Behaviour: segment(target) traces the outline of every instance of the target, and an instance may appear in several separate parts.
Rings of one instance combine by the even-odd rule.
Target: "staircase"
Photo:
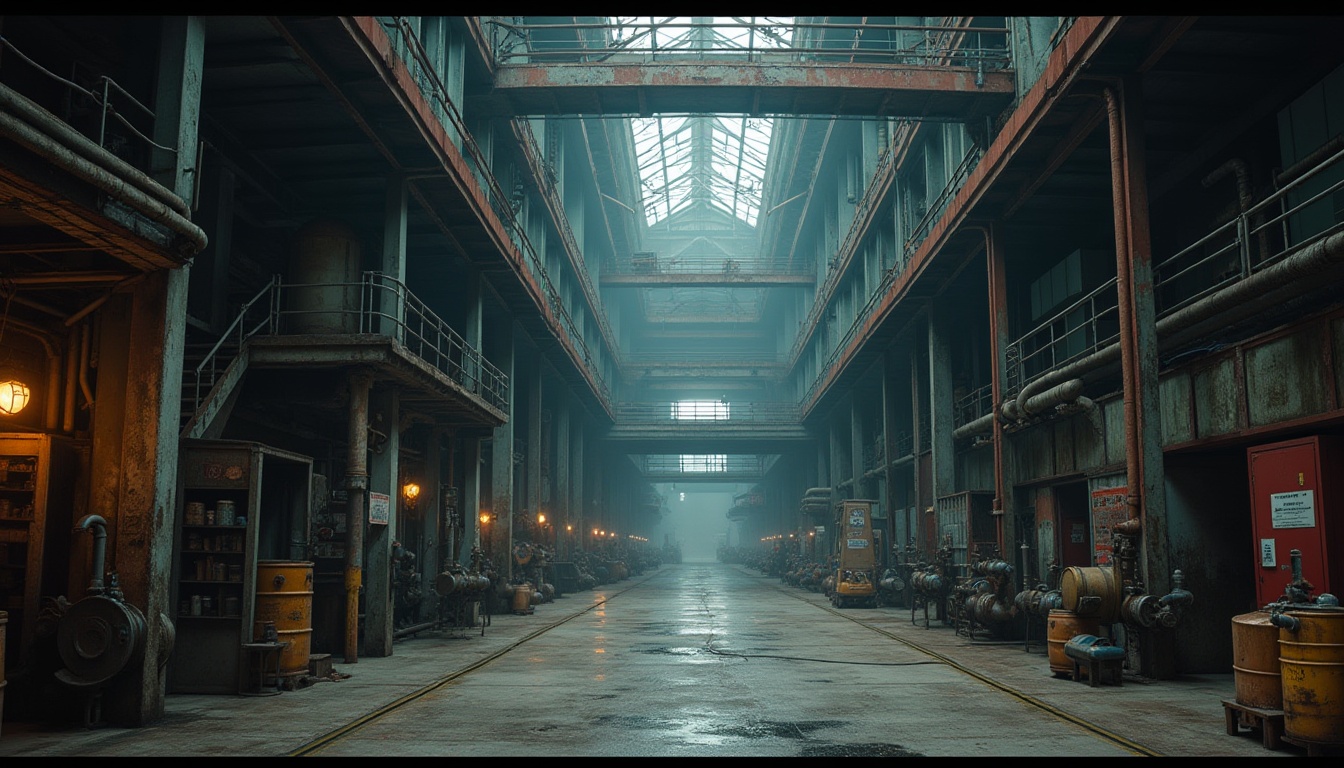
[[[216,343],[212,342],[189,343],[185,346],[181,403],[180,438],[218,437],[211,430],[231,405],[246,367],[247,357],[245,351],[235,339],[229,338]]]

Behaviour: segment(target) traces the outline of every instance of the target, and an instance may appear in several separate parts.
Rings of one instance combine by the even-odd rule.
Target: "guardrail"
[[[245,304],[223,335],[197,367],[192,398],[197,409],[227,365],[220,356],[223,348],[241,349],[244,342],[257,335],[370,334],[392,336],[411,353],[499,410],[507,409],[509,378],[421,301],[400,280],[378,272],[365,272],[357,282],[305,283],[285,283],[278,275]]]
[[[685,401],[633,402],[618,403],[615,407],[615,421],[617,425],[627,424],[716,423],[727,425],[743,422],[758,424],[766,423],[796,425],[800,423],[800,412],[797,404],[781,402],[735,402],[704,400],[687,400]]]
[[[619,56],[623,63],[635,58],[653,61],[684,59],[759,62],[784,58],[797,61],[857,61],[915,65],[950,65],[1002,68],[1010,64],[1008,28],[798,21],[784,17],[721,18],[707,23],[687,17],[614,17],[607,22],[529,23],[497,17],[484,19],[483,23],[490,28],[492,49],[497,64],[524,62],[604,62]],[[967,44],[963,39],[949,38],[948,32],[976,35],[976,45]]]

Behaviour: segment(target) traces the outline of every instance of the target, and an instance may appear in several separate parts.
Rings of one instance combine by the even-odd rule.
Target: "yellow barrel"
[[[263,560],[257,562],[257,581],[254,640],[261,641],[264,624],[269,621],[274,623],[279,641],[290,643],[281,653],[279,675],[286,677],[308,673],[311,647],[313,588],[313,562]]]
[[[1298,621],[1298,629],[1280,628],[1278,640],[1282,679],[1284,722],[1284,735],[1291,741],[1308,745],[1327,746],[1344,746],[1344,608],[1326,608],[1286,612]]]
[[[1048,616],[1048,658],[1050,671],[1057,676],[1072,675],[1073,663],[1064,652],[1064,645],[1073,637],[1080,634],[1099,635],[1100,630],[1099,621],[1094,618],[1077,616],[1074,612],[1061,609],[1051,609]]]
[[[1105,623],[1111,623],[1117,621],[1121,600],[1121,590],[1115,571],[1112,567],[1084,567],[1073,566],[1063,569],[1060,586],[1063,607],[1081,616],[1093,618]]]
[[[1283,699],[1279,655],[1279,629],[1270,622],[1270,612],[1261,610],[1232,617],[1233,664],[1236,701],[1242,705],[1264,709],[1279,710],[1283,709]]]
[[[524,615],[533,613],[532,602],[532,589],[530,584],[524,584],[515,585],[512,600],[512,612],[516,614]]]

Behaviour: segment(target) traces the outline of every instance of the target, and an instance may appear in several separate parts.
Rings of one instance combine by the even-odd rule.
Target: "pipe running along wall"
[[[0,104],[7,111],[0,111],[0,135],[21,144],[63,170],[74,175],[154,221],[168,227],[186,240],[190,257],[203,250],[208,240],[203,230],[186,217],[187,206],[177,196],[66,125],[53,115],[10,89],[0,85]]]

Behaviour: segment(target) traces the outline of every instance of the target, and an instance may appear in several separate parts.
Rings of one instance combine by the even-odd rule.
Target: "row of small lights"
[[[780,533],[772,536],[763,537],[759,540],[764,542],[780,540],[786,537]],[[815,536],[815,532],[810,531],[806,534],[810,537]],[[796,537],[794,533],[791,533],[786,536],[791,539]]]

